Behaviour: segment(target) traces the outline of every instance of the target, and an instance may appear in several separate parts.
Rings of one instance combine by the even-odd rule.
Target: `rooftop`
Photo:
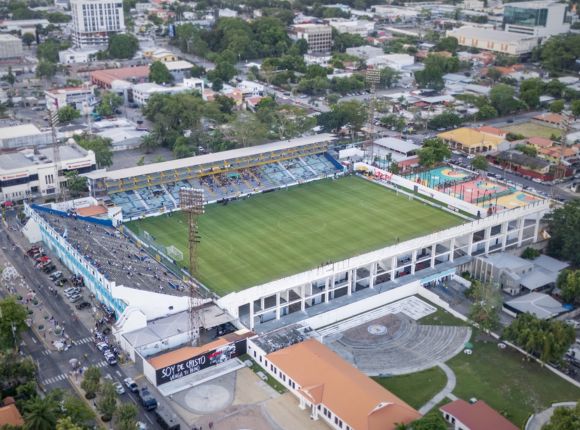
[[[490,145],[494,148],[501,143],[504,139],[500,137],[481,132],[475,129],[464,127],[438,134],[438,137],[446,140],[450,140],[459,143],[465,147],[475,147],[485,145],[485,146]]]
[[[410,422],[419,418],[420,414],[410,406],[371,379],[324,345],[314,339],[310,339],[267,355],[267,359],[277,367],[298,385],[300,393],[314,404],[322,404],[331,410],[350,427],[359,430],[394,430],[397,424]]]
[[[490,40],[504,42],[517,42],[532,38],[531,36],[490,29],[469,26],[465,26],[448,32],[449,34],[455,37],[460,36],[471,38],[477,38],[481,40]]]
[[[516,430],[519,428],[509,421],[498,412],[486,404],[484,401],[480,400],[472,404],[460,399],[458,399],[439,408],[442,412],[450,414],[463,424],[470,430]]]
[[[558,4],[560,2],[552,1],[530,1],[528,2],[518,2],[509,4],[505,4],[504,8],[505,7],[521,8],[530,9],[543,9],[552,7]]]
[[[41,132],[38,127],[33,124],[23,124],[14,126],[0,128],[0,140],[7,139],[36,135],[41,134]]]
[[[375,140],[375,144],[379,145],[386,148],[391,149],[395,151],[407,154],[407,153],[419,150],[421,148],[416,145],[411,141],[407,141],[391,137],[386,137]]]
[[[332,134],[325,133],[312,136],[307,136],[289,140],[269,143],[262,145],[237,149],[204,155],[174,160],[142,166],[137,166],[132,168],[105,172],[92,172],[84,175],[92,179],[103,178],[108,178],[114,180],[155,173],[162,171],[173,170],[207,164],[249,156],[258,155],[280,150],[290,149],[310,144],[329,142],[335,138]]]
[[[15,404],[8,404],[8,405],[0,407],[0,427],[9,426],[15,426],[17,427],[24,426],[24,421],[18,409]]]
[[[128,67],[112,69],[107,69],[99,70],[91,72],[91,77],[94,79],[105,82],[110,83],[115,80],[128,80],[132,78],[141,78],[148,77],[149,73],[149,66],[137,66],[135,67]]]
[[[166,66],[169,71],[174,71],[187,69],[191,69],[193,66],[193,64],[187,61],[183,60],[179,60],[177,61],[173,61],[165,62]]]
[[[38,149],[36,153],[32,149],[27,149],[13,153],[8,153],[0,155],[0,172],[4,171],[8,171],[39,165],[52,163],[54,153],[51,147]],[[73,160],[87,156],[87,151],[75,144],[71,145],[59,145],[60,159],[61,162]]]
[[[547,294],[531,292],[533,293],[518,297],[509,301],[508,301],[503,305],[520,313],[529,313],[541,319],[548,319],[556,316],[567,310],[562,305],[562,304]]]

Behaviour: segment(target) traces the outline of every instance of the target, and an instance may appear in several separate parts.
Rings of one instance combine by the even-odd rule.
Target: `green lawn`
[[[217,294],[222,295],[317,267],[322,263],[340,260],[394,243],[427,234],[460,224],[463,220],[453,215],[395,193],[381,186],[357,177],[351,176],[335,180],[322,180],[229,203],[227,206],[216,204],[208,206],[204,215],[200,217],[201,242],[198,246],[198,278]],[[183,214],[160,216],[130,223],[128,227],[138,232],[146,229],[162,246],[175,245],[184,253],[184,265],[187,260],[187,226]]]
[[[523,134],[526,137],[538,137],[549,138],[554,134],[557,138],[561,135],[561,131],[559,129],[545,126],[530,122],[528,123],[520,124],[504,127],[502,127],[503,129],[513,133]]]
[[[436,394],[443,389],[447,381],[445,373],[438,367],[411,374],[389,377],[378,377],[372,378],[377,382],[416,409],[418,409],[428,402]]]
[[[507,418],[522,428],[524,423],[531,414],[549,407],[553,402],[572,401],[580,400],[580,389],[562,379],[534,362],[528,362],[522,354],[510,349],[500,350],[495,342],[485,343],[481,341],[474,341],[474,355],[459,354],[446,363],[454,370],[457,377],[457,385],[453,394],[468,401],[472,397],[483,400],[498,411],[505,413]]]

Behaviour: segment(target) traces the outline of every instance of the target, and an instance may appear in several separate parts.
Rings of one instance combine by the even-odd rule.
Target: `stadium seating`
[[[289,186],[334,175],[342,170],[342,166],[328,154],[317,154],[273,162],[230,172],[205,175],[198,178],[186,179],[162,184],[143,186],[133,190],[116,192],[110,194],[111,201],[116,205],[121,207],[125,218],[129,219],[138,217],[143,215],[175,210],[179,207],[179,189],[184,188],[203,188],[207,202],[212,202],[239,197],[245,195]],[[161,176],[153,173],[150,177],[152,183],[161,182]]]

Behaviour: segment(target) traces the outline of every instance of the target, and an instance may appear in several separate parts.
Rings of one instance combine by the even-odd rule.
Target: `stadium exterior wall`
[[[25,203],[25,212],[33,221],[37,223],[40,229],[43,241],[62,261],[72,272],[78,275],[82,275],[85,281],[86,285],[99,301],[114,310],[117,315],[122,314],[127,305],[122,301],[114,298],[112,294],[112,290],[117,285],[113,282],[107,281],[101,273],[90,263],[81,254],[29,205]]]
[[[300,311],[307,317],[308,309],[321,304],[327,304],[337,298],[356,295],[350,301],[362,300],[368,287],[375,292],[374,298],[378,292],[397,289],[417,278],[422,284],[437,282],[439,275],[452,276],[455,268],[465,265],[471,261],[472,256],[498,252],[535,243],[540,235],[540,221],[550,209],[548,201],[538,201],[526,206],[509,210],[428,235],[393,245],[371,252],[237,292],[231,293],[219,299],[218,304],[237,317],[251,329],[255,329],[257,325]]]

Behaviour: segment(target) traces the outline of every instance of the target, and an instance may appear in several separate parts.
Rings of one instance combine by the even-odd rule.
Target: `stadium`
[[[198,270],[195,275],[201,300],[212,300],[240,323],[253,330],[266,331],[297,321],[337,321],[414,294],[424,288],[451,277],[467,266],[475,255],[501,251],[535,242],[540,234],[540,221],[549,208],[549,201],[513,189],[451,166],[442,166],[405,177],[394,175],[363,162],[340,164],[332,134],[312,136],[114,171],[101,170],[87,173],[91,197],[66,208],[96,205],[102,209],[102,217],[138,249],[161,263],[179,278],[187,272],[187,223],[179,208],[179,190],[183,188],[203,188],[206,208],[199,220]],[[143,296],[126,287],[122,294],[114,294],[133,281],[103,279],[95,276],[96,296],[122,316],[126,309],[145,306]],[[69,241],[36,208],[27,212],[40,223],[42,239],[51,243],[60,233],[58,249],[65,249]],[[161,284],[150,289],[175,312],[188,308],[185,300],[177,301],[176,282],[169,282],[169,291]],[[63,260],[76,267],[89,266],[91,261],[77,264],[78,255],[64,255]],[[144,289],[143,284],[136,284],[135,291]],[[147,319],[158,314],[150,312]]]

